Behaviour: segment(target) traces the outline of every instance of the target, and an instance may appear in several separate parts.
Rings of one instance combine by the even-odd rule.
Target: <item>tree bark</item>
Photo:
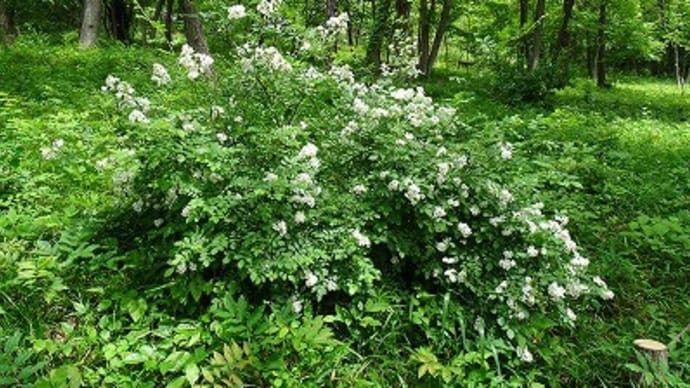
[[[538,67],[543,46],[543,22],[545,11],[545,0],[537,0],[536,4],[534,20],[535,25],[532,37],[532,43],[528,63],[528,70],[533,73]]]
[[[336,15],[336,8],[337,10],[336,4],[336,0],[327,0],[326,7],[326,14],[327,18],[335,17]]]
[[[527,63],[529,60],[530,52],[528,40],[526,35],[524,35],[526,26],[529,16],[529,0],[519,0],[520,12],[520,35],[519,50],[520,56],[524,58],[524,62],[520,63]]]
[[[111,0],[107,2],[107,13],[110,24],[110,30],[111,36],[128,45],[131,41],[131,31],[133,16],[133,10],[131,4],[126,0]]]
[[[682,90],[684,89],[685,83],[685,79],[683,75],[683,72],[680,61],[679,46],[678,44],[674,44],[674,59],[675,73],[678,87]]]
[[[83,12],[82,22],[79,39],[79,45],[84,48],[94,47],[98,41],[98,34],[102,10],[102,5],[101,0],[84,0],[83,7],[84,7]]]
[[[450,24],[450,16],[452,5],[452,0],[444,0],[442,8],[441,16],[439,22],[438,28],[436,30],[427,65],[426,73],[427,77],[430,74],[437,59],[440,48],[443,41],[444,36],[447,29]]]
[[[606,14],[606,0],[601,0],[599,7],[598,33],[597,40],[597,44],[598,48],[597,52],[596,71],[597,85],[600,87],[607,87],[609,86],[606,80],[605,57],[605,29],[607,21]]]
[[[7,2],[0,0],[0,39],[4,44],[9,45],[13,43],[15,39],[17,33],[15,21],[15,9],[13,5]]]
[[[188,44],[198,53],[209,54],[209,50],[203,28],[202,22],[191,0],[180,0],[182,14],[184,22],[185,34]]]
[[[391,0],[378,0],[375,14],[374,23],[367,47],[366,53],[367,63],[374,67],[376,72],[380,71],[381,61],[381,50],[388,27],[388,22],[390,17],[391,5]]]
[[[419,17],[418,40],[419,61],[418,65],[419,71],[426,75],[428,68],[429,51],[430,49],[429,45],[430,33],[430,25],[428,4],[427,0],[420,0]]]
[[[167,0],[166,5],[166,9],[164,22],[165,26],[165,37],[168,44],[172,49],[173,22],[174,0]]]
[[[554,62],[557,61],[562,51],[568,47],[570,43],[569,23],[573,15],[573,11],[575,0],[563,0],[563,16],[559,30],[556,45],[555,43],[552,57]]]

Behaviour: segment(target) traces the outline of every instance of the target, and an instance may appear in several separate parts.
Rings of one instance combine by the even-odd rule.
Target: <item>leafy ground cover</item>
[[[326,295],[317,302],[297,298],[290,279],[273,289],[254,284],[254,280],[207,282],[208,278],[232,279],[232,269],[211,266],[206,278],[165,274],[171,267],[164,257],[176,251],[175,266],[202,263],[207,254],[194,229],[179,220],[160,234],[154,225],[158,208],[136,213],[137,200],[112,189],[123,171],[143,172],[162,187],[145,187],[154,194],[175,178],[184,184],[194,180],[184,175],[170,177],[171,166],[188,166],[169,150],[176,150],[195,163],[239,162],[228,154],[221,160],[189,149],[213,149],[218,141],[187,144],[162,120],[147,128],[129,126],[100,87],[109,74],[117,74],[171,113],[228,91],[194,86],[162,91],[150,81],[152,63],[166,62],[174,79],[186,76],[174,67],[177,57],[144,49],[108,47],[94,52],[20,42],[0,54],[0,309],[0,384],[157,386],[194,384],[353,385],[511,385],[616,386],[638,382],[641,371],[658,381],[681,387],[690,377],[690,335],[678,336],[690,321],[690,122],[690,98],[665,81],[623,78],[610,90],[598,90],[585,80],[556,94],[543,105],[506,106],[482,93],[481,80],[462,74],[449,74],[426,83],[427,92],[457,109],[452,126],[439,133],[449,150],[496,153],[496,144],[511,143],[511,163],[495,168],[526,203],[539,202],[568,216],[570,231],[591,262],[592,273],[602,274],[616,295],[612,302],[596,301],[577,311],[577,326],[560,325],[547,313],[517,330],[535,355],[516,354],[501,330],[478,330],[473,310],[480,292],[455,294],[427,280],[419,280],[410,266],[386,273],[390,260],[382,236],[372,244],[364,234],[354,236],[361,246],[374,245],[372,264],[383,273],[374,290],[360,296]],[[631,341],[641,337],[657,338],[671,345],[669,370],[654,373],[635,356]],[[273,137],[260,137],[256,144],[279,144],[299,150],[303,143],[278,137],[301,139],[299,130],[287,129]],[[339,215],[338,206],[359,209],[354,194],[346,194],[325,213]],[[340,98],[333,85],[317,88],[323,102]],[[406,204],[378,199],[377,206],[413,212]],[[155,164],[144,164],[129,151],[139,146]],[[338,181],[322,172],[325,186],[336,192]],[[431,218],[432,208],[413,215],[421,223]],[[479,176],[499,162],[487,156]],[[221,198],[212,187],[198,188],[209,198]],[[266,306],[266,296],[290,292]],[[324,170],[342,160],[323,158]],[[372,279],[354,279],[352,287],[367,283]],[[272,118],[255,113],[256,122]],[[405,159],[428,151],[421,147]],[[348,254],[360,257],[353,243]],[[329,119],[330,105],[319,114]],[[281,234],[280,223],[268,227]],[[331,217],[349,226],[350,219]],[[276,209],[285,197],[274,197]],[[331,139],[326,131],[318,140]]]

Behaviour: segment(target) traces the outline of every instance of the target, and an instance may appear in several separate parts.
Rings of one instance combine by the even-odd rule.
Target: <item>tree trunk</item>
[[[527,63],[529,60],[530,53],[529,44],[527,38],[525,34],[525,29],[529,16],[529,0],[519,0],[520,12],[520,29],[519,56],[523,58],[525,62],[519,62],[523,63]]]
[[[326,13],[327,18],[335,17],[336,15],[336,8],[337,10],[336,4],[336,0],[327,0],[326,7]]]
[[[390,17],[391,5],[391,0],[378,0],[375,15],[374,23],[366,51],[366,56],[368,64],[374,68],[376,72],[380,71],[381,61],[381,50],[388,27],[388,22]]]
[[[532,45],[528,62],[528,68],[530,72],[534,72],[538,67],[543,46],[543,22],[545,11],[545,0],[537,0],[534,19],[535,24],[533,34]]]
[[[573,15],[573,11],[575,0],[563,0],[563,16],[559,30],[556,45],[555,43],[552,57],[554,62],[557,61],[562,51],[568,47],[570,43],[569,23]]]
[[[427,0],[420,0],[419,17],[418,45],[419,57],[418,69],[421,73],[426,74],[428,70],[429,49],[430,29],[429,10]]]
[[[9,45],[13,43],[17,33],[16,29],[15,18],[15,8],[10,4],[0,0],[0,39],[4,44]]]
[[[435,34],[434,39],[429,56],[426,75],[428,76],[430,74],[437,59],[440,48],[446,31],[450,23],[450,16],[452,5],[452,0],[444,0],[440,19],[438,27]]]
[[[84,0],[83,7],[84,7],[83,12],[82,22],[79,39],[79,45],[84,48],[94,47],[97,43],[98,39],[98,33],[102,10],[102,5],[101,0]]]
[[[609,87],[606,80],[605,59],[605,29],[607,21],[606,18],[606,0],[601,0],[599,8],[598,33],[597,42],[598,48],[597,52],[596,71],[597,85],[600,87]]]
[[[674,44],[674,57],[675,73],[678,87],[682,90],[684,89],[685,83],[685,79],[682,73],[683,73],[680,61],[679,47],[678,44]]]
[[[174,0],[167,0],[166,4],[165,21],[164,19],[165,27],[165,37],[167,42],[172,50],[173,30],[173,20],[174,4]]]
[[[188,44],[198,53],[209,54],[209,50],[203,29],[202,22],[191,0],[180,0],[184,23],[185,34]]]
[[[131,41],[131,30],[134,13],[131,4],[129,4],[128,0],[111,0],[106,3],[107,18],[109,21],[109,31],[111,36],[128,45]]]

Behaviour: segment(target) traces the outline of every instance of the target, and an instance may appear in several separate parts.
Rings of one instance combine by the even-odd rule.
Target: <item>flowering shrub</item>
[[[238,59],[210,82],[204,80],[214,60],[185,46],[179,60],[190,80],[171,78],[161,64],[154,66],[153,82],[173,88],[194,88],[199,96],[223,95],[226,99],[209,101],[200,96],[186,111],[169,112],[144,98],[134,97],[134,87],[110,75],[103,90],[115,93],[119,106],[128,117],[127,136],[139,160],[136,170],[114,174],[114,183],[139,220],[134,226],[146,236],[142,246],[157,246],[149,252],[151,262],[166,261],[165,276],[176,282],[173,291],[181,303],[196,301],[230,278],[252,284],[268,300],[290,300],[296,313],[309,301],[318,302],[328,295],[337,298],[367,295],[381,279],[396,279],[405,271],[408,285],[445,290],[471,314],[477,336],[490,332],[513,341],[517,357],[528,363],[534,359],[526,339],[531,321],[546,318],[570,326],[593,295],[607,300],[614,296],[602,279],[587,273],[588,262],[567,230],[568,217],[546,212],[541,202],[526,202],[519,192],[514,192],[502,166],[509,163],[515,149],[504,141],[489,149],[470,148],[448,140],[467,131],[457,124],[455,110],[434,103],[421,88],[400,88],[390,76],[372,84],[358,83],[348,67],[335,65],[325,72],[300,59],[299,48],[289,55],[258,40],[239,46]],[[277,23],[279,2],[263,1],[257,6],[259,27]],[[325,37],[338,33],[347,17],[340,14],[315,31]],[[250,12],[237,6],[228,9],[230,23]]]

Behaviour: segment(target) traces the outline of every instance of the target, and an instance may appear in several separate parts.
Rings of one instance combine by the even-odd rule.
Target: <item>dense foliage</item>
[[[690,305],[688,294],[690,215],[690,143],[687,94],[664,81],[620,78],[614,90],[601,89],[583,79],[568,88],[558,61],[533,68],[510,54],[530,32],[522,31],[518,44],[493,27],[507,16],[504,1],[463,5],[492,15],[471,30],[485,33],[476,60],[487,72],[458,72],[430,74],[419,62],[417,45],[372,21],[372,35],[383,32],[380,50],[396,54],[374,67],[355,58],[377,51],[339,48],[366,15],[363,10],[321,18],[307,5],[265,0],[251,6],[210,1],[201,4],[212,51],[170,40],[176,52],[112,44],[93,50],[76,50],[73,34],[55,45],[55,35],[21,34],[0,55],[0,246],[0,386],[383,386],[398,385],[499,386],[686,385],[690,377]],[[621,63],[651,53],[655,41],[682,45],[682,21],[671,14],[663,28],[671,35],[653,36],[650,24],[629,52],[616,48]],[[620,22],[609,33],[633,34],[623,15],[642,18],[643,3],[622,1],[609,4],[609,15]],[[668,363],[660,364],[632,347],[633,339],[653,336],[669,345]],[[155,29],[166,29],[145,16],[161,2],[137,2],[139,13]],[[575,31],[597,31],[576,18]],[[42,13],[40,7],[26,7],[23,16]],[[597,16],[589,3],[580,17]]]

